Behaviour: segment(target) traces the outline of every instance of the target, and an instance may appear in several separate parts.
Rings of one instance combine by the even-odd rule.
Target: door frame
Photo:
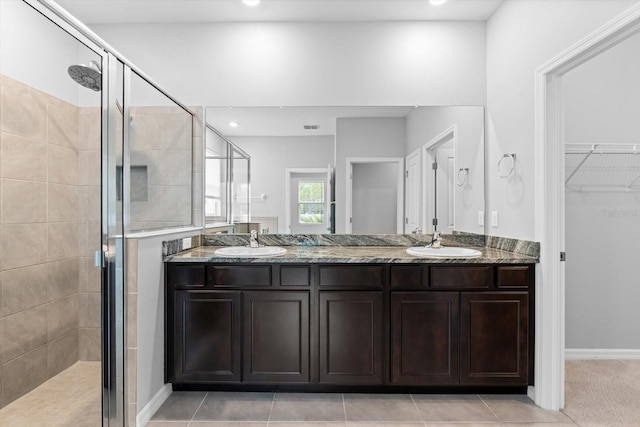
[[[433,206],[432,202],[434,198],[434,193],[433,186],[428,185],[428,177],[432,176],[429,173],[432,169],[431,165],[436,161],[433,155],[433,150],[453,140],[455,154],[455,147],[457,142],[458,128],[457,123],[443,130],[443,131],[423,145],[421,149],[424,155],[422,157],[422,184],[425,196],[422,201],[422,227],[423,233],[427,233],[433,225],[432,221],[434,216],[433,213]],[[454,213],[455,211],[455,198],[454,200]]]
[[[409,163],[412,158],[417,157],[418,167],[418,175],[416,183],[417,185],[417,213],[416,224],[420,231],[420,235],[424,233],[422,214],[423,201],[422,192],[423,185],[422,178],[423,173],[422,152],[421,148],[418,148],[405,157],[405,176],[404,199],[404,214],[405,218],[403,226],[405,234],[413,233],[413,230],[408,230],[409,211],[408,206],[409,196],[408,192],[409,186]]]
[[[346,160],[346,174],[345,219],[345,234],[352,234],[352,222],[348,219],[352,217],[352,194],[353,192],[352,177],[353,164],[367,164],[390,163],[396,163],[398,167],[397,180],[397,210],[396,233],[402,234],[404,226],[404,158],[393,157],[367,158],[354,158],[348,157]]]
[[[297,174],[325,174],[328,178],[328,168],[287,168],[285,171],[285,233],[291,233],[291,193],[290,188],[292,175]],[[330,226],[330,205],[331,203],[330,198],[331,198],[330,187],[331,183],[329,179],[329,182],[325,182],[325,207],[326,223]]]
[[[558,410],[564,407],[565,356],[565,269],[559,254],[565,250],[565,187],[562,87],[562,75],[640,31],[640,4],[636,4],[540,67],[535,72],[535,175],[538,181],[535,187],[535,239],[540,242],[540,263],[536,265],[535,385],[529,389],[529,394],[538,405],[546,409]]]

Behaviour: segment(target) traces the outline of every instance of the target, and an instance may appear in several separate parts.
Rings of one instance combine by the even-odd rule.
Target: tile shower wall
[[[99,183],[99,159],[93,155],[95,141],[86,137],[87,111],[4,76],[0,76],[0,288],[0,408],[13,401],[81,359],[92,360],[99,356],[99,333],[95,351],[95,328],[99,332],[99,301],[96,310],[96,294],[99,300],[99,277],[88,262],[90,240],[95,238],[95,221],[99,221],[99,191],[92,191],[92,187]],[[89,177],[97,173],[98,181]]]
[[[79,359],[85,361],[100,361],[101,335],[100,320],[101,306],[101,269],[94,267],[94,251],[101,249],[101,202],[100,198],[101,162],[101,111],[99,107],[86,107],[79,110],[79,142],[78,146],[79,164],[79,177],[78,181],[79,203],[78,221],[80,274],[79,285],[80,308],[79,319]]]
[[[141,230],[166,227],[191,225],[192,172],[192,116],[178,107],[135,107],[131,110],[130,135],[131,190],[131,230]]]

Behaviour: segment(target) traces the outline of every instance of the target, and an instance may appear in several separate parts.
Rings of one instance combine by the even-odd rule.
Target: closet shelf
[[[566,144],[565,157],[566,178],[565,183],[567,189],[577,191],[607,191],[640,192],[640,144]]]

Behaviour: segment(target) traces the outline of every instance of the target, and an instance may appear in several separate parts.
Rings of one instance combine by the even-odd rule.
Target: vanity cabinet
[[[382,330],[382,292],[360,291],[349,292],[343,291],[321,291],[319,295],[320,301],[319,307],[320,333],[319,349],[320,353],[320,383],[350,384],[357,385],[382,385]]]
[[[462,388],[509,387],[522,391],[533,384],[534,264],[371,263],[365,264],[304,263],[168,263],[166,267],[166,380],[181,389],[289,390],[321,391],[368,390],[379,391],[435,387]]]
[[[243,361],[242,365],[243,381],[255,383],[309,382],[309,292],[250,291],[242,293],[243,311]]]
[[[174,293],[173,304],[173,316],[169,316],[173,321],[173,333],[172,340],[174,348],[171,352],[173,359],[173,381],[179,383],[202,382],[239,382],[241,378],[240,365],[241,349],[240,345],[241,327],[240,292],[225,292],[181,290]]]
[[[166,326],[166,358],[167,362],[166,379],[174,384],[251,383],[305,383],[309,381],[309,291],[294,290],[290,291],[262,290],[266,285],[270,287],[272,283],[271,267],[243,268],[223,266],[208,268],[203,265],[167,265]],[[295,278],[289,281],[288,286],[309,287],[300,278],[305,276],[297,270],[289,269]]]
[[[470,385],[493,385],[526,384],[528,373],[528,362],[529,304],[527,292],[495,292],[477,293],[473,292],[461,294],[461,343],[460,350],[461,362],[460,383]]]
[[[391,292],[391,383],[401,385],[453,385],[459,382],[458,348],[459,344],[459,292]]]

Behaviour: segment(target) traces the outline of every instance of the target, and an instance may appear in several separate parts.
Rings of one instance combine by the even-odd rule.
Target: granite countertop
[[[538,258],[507,251],[484,247],[469,247],[482,251],[482,256],[475,258],[430,258],[416,257],[406,253],[406,247],[383,246],[284,246],[288,250],[284,255],[258,258],[235,258],[215,256],[214,252],[221,246],[201,246],[164,257],[166,262],[174,262],[259,263],[295,263],[299,262],[310,263],[435,263],[439,264],[448,263],[464,263],[475,264],[479,263],[500,264],[532,264],[538,262]]]

